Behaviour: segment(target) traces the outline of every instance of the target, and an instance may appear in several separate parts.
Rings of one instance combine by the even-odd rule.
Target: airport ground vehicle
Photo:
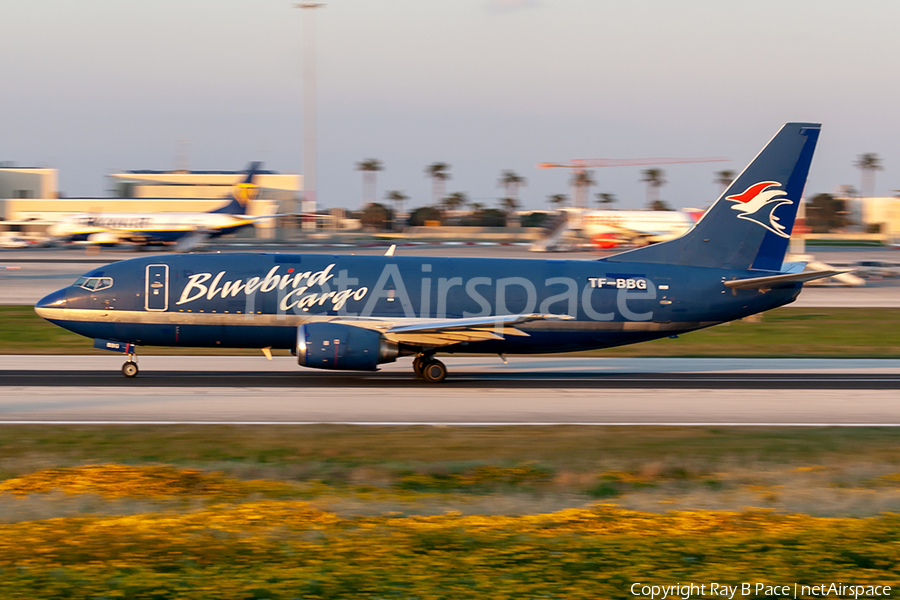
[[[900,271],[897,267],[888,263],[882,261],[868,260],[858,261],[855,265],[855,273],[861,277],[868,278],[878,278],[893,277],[897,276]]]
[[[0,235],[0,248],[16,249],[29,247],[35,243],[33,239],[26,237],[13,234]]]
[[[279,348],[293,349],[301,366],[325,369],[370,370],[403,356],[414,356],[413,369],[428,382],[444,381],[446,370],[437,353],[527,354],[597,349],[666,337],[737,319],[793,302],[804,282],[840,273],[834,270],[805,271],[803,263],[784,263],[784,256],[820,130],[819,124],[791,123],[785,125],[688,233],[675,239],[596,260],[554,260],[288,254],[195,254],[131,259],[93,270],[68,287],[48,295],[35,306],[39,316],[94,340],[96,346],[130,354],[140,345]],[[122,368],[126,376],[137,375],[137,365],[130,359]]]

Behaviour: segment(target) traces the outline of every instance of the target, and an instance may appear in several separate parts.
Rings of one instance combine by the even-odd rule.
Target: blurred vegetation
[[[900,569],[900,510],[900,432],[895,428],[484,427],[236,426],[92,426],[20,425],[0,427],[0,597],[10,600],[40,598],[342,598],[375,597],[462,598],[629,598],[631,583],[772,581],[816,585],[821,581],[896,585]]]
[[[520,217],[521,227],[541,227],[550,216],[547,212],[531,212]]]
[[[391,230],[394,216],[393,210],[379,203],[370,203],[365,207],[360,216],[360,220],[364,227],[380,231]]]
[[[414,209],[410,214],[407,223],[409,227],[424,226],[427,221],[437,222],[444,225],[444,215],[442,211],[436,208],[429,206]]]
[[[0,521],[0,597],[10,600],[40,598],[120,598],[251,599],[395,597],[436,598],[630,598],[632,583],[765,581],[817,585],[821,582],[849,582],[853,585],[896,585],[900,571],[900,517],[891,513],[869,518],[825,518],[748,508],[735,511],[671,510],[664,513],[630,510],[611,504],[588,503],[584,507],[531,514],[465,514],[455,511],[423,516],[388,510],[379,514],[343,515],[285,495],[264,499],[290,485],[275,481],[242,482],[222,476],[175,468],[101,465],[90,468],[40,471],[0,484],[0,498],[7,513],[19,504],[40,502],[53,491],[88,502],[92,493],[100,497],[85,514]],[[122,498],[173,497],[177,503],[122,504]],[[605,481],[624,482],[634,476],[618,473],[603,475]]]
[[[665,338],[649,342],[583,353],[588,356],[635,357],[845,357],[900,358],[900,310],[885,308],[850,309],[834,308],[811,309],[786,307],[764,313],[761,322],[738,321],[683,335],[676,339]],[[110,354],[105,351],[92,349],[91,341],[47,322],[36,315],[31,306],[0,306],[0,354]],[[259,355],[258,349],[174,348],[143,347],[139,350],[145,355],[166,354],[222,355],[233,354]],[[287,350],[280,350],[275,355],[287,355]]]
[[[504,227],[506,224],[506,214],[502,211],[497,209],[483,208],[479,208],[460,220],[459,225],[464,226],[487,227]]]
[[[805,224],[810,227],[813,233],[829,233],[842,230],[851,224],[845,201],[830,194],[824,193],[815,196],[807,202]]]

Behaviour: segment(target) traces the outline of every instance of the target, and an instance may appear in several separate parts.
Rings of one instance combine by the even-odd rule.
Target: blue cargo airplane
[[[257,347],[270,357],[270,348],[291,349],[301,366],[324,369],[371,370],[404,356],[413,356],[414,373],[430,382],[442,382],[448,372],[437,353],[522,354],[591,350],[651,340],[704,328],[782,306],[796,300],[804,282],[832,275],[837,271],[805,271],[803,263],[784,263],[786,249],[820,130],[818,123],[788,123],[783,127],[687,234],[676,239],[597,260],[560,260],[402,257],[294,254],[195,254],[130,259],[88,272],[73,284],[38,301],[35,312],[55,324],[95,340],[95,346],[129,354],[122,373],[131,378],[138,373],[134,347],[142,345],[201,347]]]
[[[176,250],[185,251],[208,239],[235,232],[246,227],[252,226],[259,220],[277,217],[283,215],[272,215],[253,217],[245,215],[248,203],[255,197],[258,189],[253,179],[260,173],[260,162],[253,162],[247,168],[244,180],[232,187],[231,196],[227,203],[213,211],[202,213],[113,213],[97,214],[85,213],[68,216],[50,226],[47,232],[54,241],[84,241],[96,244],[113,244],[126,243],[144,245],[177,243]]]

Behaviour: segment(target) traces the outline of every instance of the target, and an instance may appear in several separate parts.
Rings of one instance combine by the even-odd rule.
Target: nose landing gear
[[[122,372],[124,376],[128,378],[132,378],[136,377],[139,372],[139,369],[136,360],[136,355],[132,353],[128,357],[128,361],[125,362],[122,367]]]
[[[413,368],[417,378],[421,378],[430,383],[438,383],[443,382],[447,374],[447,367],[440,361],[435,359],[433,355],[418,354],[413,362]]]

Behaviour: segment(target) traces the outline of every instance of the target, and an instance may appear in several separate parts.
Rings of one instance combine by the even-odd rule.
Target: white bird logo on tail
[[[774,181],[767,181],[754,184],[742,193],[726,197],[726,199],[736,203],[730,207],[740,212],[738,218],[751,221],[784,238],[790,238],[790,232],[785,232],[786,226],[779,224],[779,219],[774,213],[776,208],[784,204],[793,204],[782,189],[769,189],[776,186],[780,188],[782,184]]]

